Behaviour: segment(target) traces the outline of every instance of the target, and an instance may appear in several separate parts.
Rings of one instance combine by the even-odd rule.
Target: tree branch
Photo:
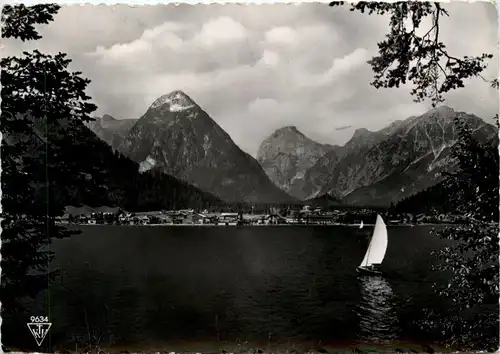
[[[382,15],[390,14],[389,31],[384,40],[378,43],[378,55],[374,57],[368,62],[374,72],[374,79],[370,84],[376,88],[388,88],[397,87],[408,82],[414,84],[411,93],[417,103],[430,98],[433,106],[444,100],[444,94],[465,86],[465,80],[475,77],[482,77],[482,73],[487,67],[486,62],[494,56],[484,53],[479,56],[473,57],[466,56],[459,58],[450,54],[445,46],[440,40],[440,21],[443,15],[450,16],[440,3],[410,1],[392,3],[360,2],[350,5],[350,11],[357,11],[364,13]],[[417,35],[416,31],[421,25],[423,19],[432,15],[431,27],[422,35]],[[345,2],[332,2],[329,6],[341,6]],[[404,23],[409,19],[412,27],[408,30]]]

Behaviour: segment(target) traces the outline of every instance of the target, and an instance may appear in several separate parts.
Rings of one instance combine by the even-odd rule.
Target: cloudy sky
[[[42,28],[43,39],[34,44],[21,44],[15,41],[4,42],[4,54],[12,54],[21,49],[38,48],[45,52],[66,52],[73,60],[72,69],[81,71],[92,80],[88,91],[99,108],[97,115],[107,113],[119,119],[139,118],[157,97],[174,90],[183,90],[218,122],[241,148],[254,155],[261,141],[282,125],[293,125],[310,137],[323,143],[344,144],[357,128],[379,129],[393,121],[426,111],[431,105],[413,103],[409,93],[410,87],[391,90],[377,90],[369,85],[373,75],[366,61],[376,54],[376,43],[383,39],[388,29],[388,18],[352,13],[343,8],[330,8],[326,4],[274,5],[185,5],[133,6],[67,6],[61,9],[54,22]],[[484,52],[497,53],[497,20],[494,5],[485,2],[469,3],[447,4],[451,17],[442,21],[441,32],[442,39],[454,55],[478,55]],[[480,80],[470,80],[468,87],[448,95],[447,104],[456,109],[466,111],[490,119],[498,109],[498,93]],[[489,79],[497,76],[499,62],[493,61],[485,74]]]

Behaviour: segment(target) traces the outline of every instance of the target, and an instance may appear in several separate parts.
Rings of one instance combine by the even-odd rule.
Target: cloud
[[[239,23],[230,18],[225,16],[209,21],[203,25],[200,32],[195,36],[195,41],[200,43],[203,46],[213,47],[219,44],[225,44],[244,40],[247,36],[247,30]]]
[[[274,99],[266,98],[257,98],[248,104],[248,111],[251,115],[260,116],[264,115],[270,118],[276,119],[281,117],[282,113],[284,112],[283,107],[279,102]]]
[[[234,46],[245,40],[248,34],[246,28],[239,23],[226,16],[210,19],[200,27],[194,23],[165,22],[156,27],[144,30],[140,37],[129,42],[117,44],[107,47],[99,46],[87,55],[94,58],[100,63],[107,66],[112,66],[131,73],[139,71],[143,74],[144,70],[137,64],[140,63],[152,73],[157,72],[163,73],[168,72],[178,73],[180,71],[203,72],[219,67],[225,68],[244,64],[249,53],[244,50],[234,50]]]
[[[89,56],[94,57],[103,65],[114,65],[118,63],[125,63],[129,65],[137,63],[136,57],[148,55],[154,50],[151,42],[138,40],[128,43],[114,45],[108,49],[101,46],[96,48],[95,52],[89,53]]]
[[[296,43],[295,39],[297,38],[297,34],[295,30],[289,27],[285,26],[278,26],[280,27],[275,27],[271,29],[265,33],[265,39],[267,43],[272,44],[292,44]]]
[[[279,62],[279,56],[275,52],[268,50],[264,50],[264,51],[261,58],[258,63],[261,65],[269,67],[276,67]]]
[[[327,76],[337,78],[341,75],[349,72],[359,66],[366,63],[369,57],[369,54],[367,50],[363,48],[357,48],[357,49],[345,56],[340,58],[334,58],[332,66],[327,72]]]
[[[53,23],[42,27],[43,39],[34,43],[22,43],[6,40],[4,51],[6,55],[33,48],[48,52],[66,51],[73,60],[72,69],[81,71],[93,81],[88,90],[99,108],[97,115],[107,113],[117,118],[139,118],[157,97],[175,89],[184,90],[224,128],[242,149],[254,155],[261,141],[279,127],[286,125],[296,125],[303,133],[321,142],[336,144],[346,143],[356,128],[379,129],[392,121],[423,112],[430,107],[429,103],[415,104],[409,94],[411,87],[378,90],[369,85],[374,75],[366,61],[377,53],[377,45],[388,31],[388,18],[383,16],[369,16],[319,3],[295,5],[220,5],[96,6],[92,5],[63,7]],[[479,55],[484,52],[497,53],[497,23],[496,9],[491,3],[464,3],[446,4],[451,16],[443,19],[440,31],[443,41],[454,55]],[[481,80],[468,80],[467,87],[449,94],[446,103],[457,109],[477,114],[485,118],[493,116],[498,109],[498,93]],[[498,61],[494,59],[485,74],[488,78],[498,76]],[[338,131],[336,127],[349,125],[353,128]]]
[[[317,75],[307,73],[299,76],[296,84],[306,87],[313,88],[318,88],[332,85],[336,82],[342,81],[345,77],[350,75],[355,70],[366,63],[369,58],[369,54],[365,48],[358,48],[342,57],[335,58],[332,62],[331,66],[324,72]]]

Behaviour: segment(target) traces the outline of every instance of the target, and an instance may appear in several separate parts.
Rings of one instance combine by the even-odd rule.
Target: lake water
[[[349,341],[395,339],[410,341],[426,341],[416,330],[414,321],[421,313],[423,306],[432,304],[436,296],[431,292],[431,281],[443,281],[438,274],[428,271],[433,259],[430,252],[444,245],[444,241],[430,234],[430,227],[389,227],[389,246],[384,264],[384,278],[359,278],[355,270],[362,260],[372,228],[295,226],[291,227],[159,227],[82,226],[82,234],[54,242],[51,249],[57,253],[51,269],[61,269],[62,276],[33,307],[31,315],[48,315],[53,324],[45,346],[75,348],[75,341],[85,341],[90,335],[102,336],[101,345],[105,347],[149,348],[176,343],[199,343],[202,348],[210,343],[244,343],[258,347],[284,344],[319,343],[323,346],[340,345]]]

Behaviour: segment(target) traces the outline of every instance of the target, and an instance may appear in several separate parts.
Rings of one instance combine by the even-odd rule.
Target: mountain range
[[[474,115],[455,111],[445,105],[431,110],[422,115],[394,122],[382,129],[374,132],[363,129],[356,130],[352,138],[343,146],[333,146],[320,156],[315,154],[316,162],[310,167],[300,170],[286,167],[296,161],[304,158],[304,148],[297,149],[290,154],[289,161],[283,161],[283,153],[269,153],[269,137],[259,150],[259,158],[265,166],[273,165],[274,159],[279,159],[280,163],[274,165],[275,169],[284,168],[277,173],[269,168],[266,169],[272,179],[287,173],[296,173],[293,183],[286,188],[289,193],[302,199],[308,199],[327,194],[341,199],[343,203],[355,205],[387,205],[414,194],[440,182],[443,178],[442,172],[454,170],[456,164],[450,157],[450,147],[456,142],[457,134],[454,121],[455,116],[468,122],[475,132],[475,138],[483,142],[490,141],[498,136],[497,129]],[[297,131],[294,136],[288,133],[286,146],[292,146],[304,141],[303,134]],[[310,144],[310,149],[317,145]]]
[[[225,201],[231,202],[272,203],[293,203],[322,196],[328,196],[345,204],[384,206],[402,199],[434,185],[443,179],[442,172],[454,170],[455,162],[450,157],[450,147],[456,142],[457,136],[454,121],[456,117],[467,121],[475,131],[475,137],[482,142],[491,141],[498,138],[497,129],[476,116],[444,106],[433,109],[422,115],[395,121],[377,132],[359,128],[344,146],[321,144],[307,137],[294,126],[286,126],[275,131],[261,143],[255,159],[238,147],[227,133],[198,105],[182,91],[174,91],[157,99],[138,120],[117,120],[107,115],[98,119],[89,127],[105,142],[139,164],[139,172],[159,171],[184,181]]]

